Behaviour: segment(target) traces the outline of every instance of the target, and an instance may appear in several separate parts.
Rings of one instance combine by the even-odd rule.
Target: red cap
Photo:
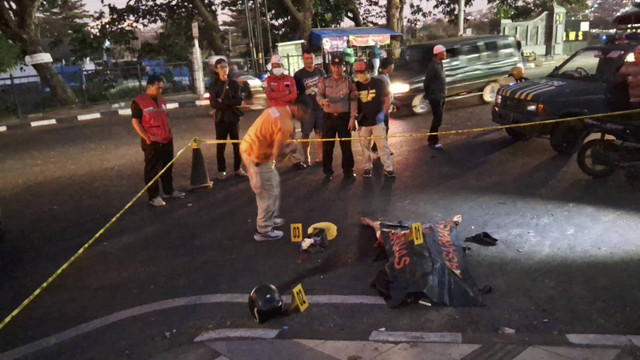
[[[366,70],[366,63],[363,61],[358,61],[354,66],[354,71],[357,72],[365,72]]]

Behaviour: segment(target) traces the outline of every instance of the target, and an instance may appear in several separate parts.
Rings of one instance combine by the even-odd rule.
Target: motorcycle
[[[585,173],[595,178],[601,178],[609,176],[618,168],[628,168],[640,165],[640,124],[636,124],[607,122],[600,122],[587,119],[583,121],[589,128],[590,133],[600,133],[599,137],[585,142],[580,146],[577,156],[577,162],[581,170]]]

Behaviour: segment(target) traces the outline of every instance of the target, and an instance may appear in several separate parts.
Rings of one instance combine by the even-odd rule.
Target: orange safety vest
[[[148,94],[144,93],[133,99],[139,105],[142,110],[143,114],[141,121],[144,129],[151,138],[152,141],[160,143],[167,143],[172,140],[171,129],[168,123],[168,116],[166,110],[166,101],[160,96],[157,97],[157,104]]]

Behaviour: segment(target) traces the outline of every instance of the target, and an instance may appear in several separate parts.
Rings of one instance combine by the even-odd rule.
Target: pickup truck
[[[626,61],[633,61],[633,51],[638,44],[628,43],[591,46],[579,50],[558,66],[542,80],[516,83],[498,89],[492,111],[492,121],[501,125],[528,123],[535,123],[540,121],[573,117],[623,110],[628,102],[627,84],[618,80],[616,74]],[[550,144],[555,151],[562,154],[572,154],[580,144],[585,134],[584,126],[580,120],[505,129],[507,134],[518,140],[533,136],[550,135]]]

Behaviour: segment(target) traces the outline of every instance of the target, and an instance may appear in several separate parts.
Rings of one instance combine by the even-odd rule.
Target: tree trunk
[[[214,53],[219,55],[226,54],[226,50],[220,38],[221,31],[217,17],[217,14],[212,14],[209,9],[207,9],[202,0],[193,0],[193,4],[196,9],[203,20],[204,30],[201,36],[207,42],[209,46],[214,52]]]
[[[49,87],[51,94],[58,105],[65,106],[74,104],[77,100],[75,95],[56,71],[52,63],[41,63],[32,65],[38,74],[42,82],[43,82]],[[22,45],[23,55],[28,55],[45,52],[39,44],[38,38],[31,38],[26,41],[31,45]]]
[[[387,23],[386,27],[390,30],[394,31],[398,33],[404,34],[403,14],[406,0],[387,0]],[[397,58],[399,56],[401,43],[397,41],[391,41],[391,53],[393,58]]]
[[[347,17],[348,19],[354,22],[355,27],[362,27],[363,23],[360,12],[357,5],[357,1],[354,0],[352,3],[352,7],[350,10],[352,15],[351,17]]]
[[[301,5],[301,10],[297,9],[290,0],[280,0],[284,6],[288,11],[292,17],[296,20],[297,24],[297,33],[301,40],[308,40],[310,33],[312,25],[313,11],[313,0],[304,0],[300,1]]]

